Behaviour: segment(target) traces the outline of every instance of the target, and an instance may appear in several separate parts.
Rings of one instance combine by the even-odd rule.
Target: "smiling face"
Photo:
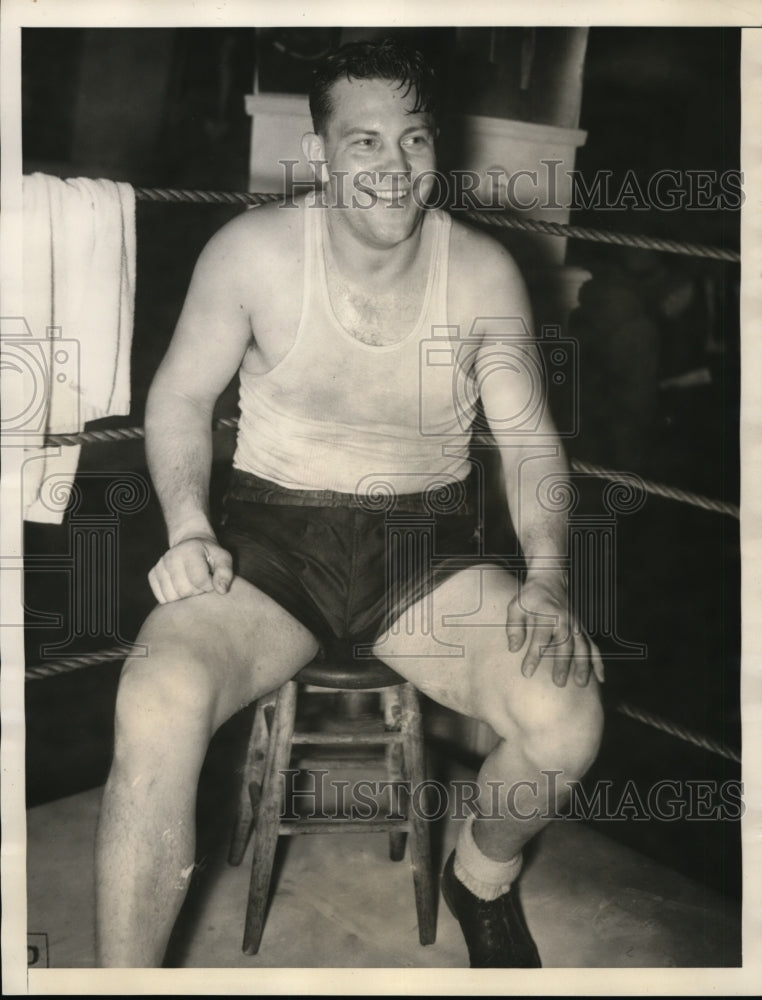
[[[396,82],[382,79],[339,79],[331,89],[331,113],[323,136],[314,136],[310,156],[319,148],[321,158],[326,161],[325,179],[331,204],[341,206],[342,222],[373,246],[393,246],[410,236],[421,218],[425,201],[434,183],[435,154],[434,150],[435,128],[430,114],[423,112],[410,114],[416,99]]]

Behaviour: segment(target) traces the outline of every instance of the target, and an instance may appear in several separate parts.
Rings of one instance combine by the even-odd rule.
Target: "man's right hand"
[[[148,579],[155,597],[161,604],[212,591],[222,594],[228,593],[233,577],[232,556],[222,548],[213,536],[198,536],[184,539],[171,547],[148,574]]]

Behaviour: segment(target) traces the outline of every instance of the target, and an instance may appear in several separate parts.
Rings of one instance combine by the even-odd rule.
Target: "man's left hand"
[[[581,686],[588,684],[591,671],[601,683],[604,679],[603,661],[597,646],[585,635],[576,619],[569,611],[567,589],[562,581],[529,576],[519,587],[518,593],[508,605],[506,623],[509,651],[517,652],[526,645],[526,651],[522,664],[522,673],[526,678],[534,675],[542,657],[549,657],[553,660],[552,679],[557,686],[565,686],[571,672],[574,682]]]

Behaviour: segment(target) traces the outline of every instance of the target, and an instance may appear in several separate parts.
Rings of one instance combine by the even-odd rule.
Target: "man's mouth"
[[[410,193],[410,189],[405,190],[387,191],[374,191],[375,195],[378,200],[388,205],[405,204]]]

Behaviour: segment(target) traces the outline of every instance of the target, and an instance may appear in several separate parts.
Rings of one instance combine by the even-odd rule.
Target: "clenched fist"
[[[232,556],[221,547],[213,536],[201,536],[184,539],[170,548],[148,574],[148,579],[155,597],[159,603],[167,603],[207,592],[228,593],[233,577]]]

